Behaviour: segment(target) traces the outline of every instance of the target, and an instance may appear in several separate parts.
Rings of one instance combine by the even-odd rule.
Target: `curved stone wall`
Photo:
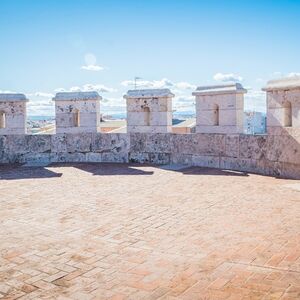
[[[159,133],[91,133],[44,135],[8,135],[0,136],[0,163],[17,163],[36,162],[40,163],[63,162],[103,162],[124,163],[131,162],[161,164],[176,164],[227,169],[291,178],[300,179],[300,134],[281,133],[278,135],[255,135],[233,134],[207,134],[203,133],[185,134]]]

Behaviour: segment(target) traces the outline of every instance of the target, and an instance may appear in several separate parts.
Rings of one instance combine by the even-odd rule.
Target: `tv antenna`
[[[140,77],[136,77],[138,76],[134,77],[134,88],[136,91],[137,87],[137,81],[143,79]]]

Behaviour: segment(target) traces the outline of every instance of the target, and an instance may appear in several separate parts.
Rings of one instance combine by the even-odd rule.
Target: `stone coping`
[[[239,83],[231,83],[229,84],[217,85],[205,86],[201,86],[197,87],[196,91],[192,93],[193,96],[202,95],[210,95],[229,94],[241,94],[247,93],[247,90],[243,88],[243,86]]]
[[[91,91],[89,92],[62,92],[56,93],[55,97],[51,100],[56,101],[69,101],[73,100],[78,101],[99,100],[103,99],[102,98],[96,91]]]
[[[168,89],[143,89],[139,90],[129,90],[126,95],[122,96],[126,99],[143,98],[162,97],[174,97],[175,95]]]
[[[0,102],[8,102],[23,101],[27,102],[28,100],[24,94],[18,93],[0,93]]]
[[[268,81],[267,85],[261,90],[266,91],[273,91],[298,89],[300,89],[300,76],[293,76],[295,77],[281,78],[283,79],[272,80]]]

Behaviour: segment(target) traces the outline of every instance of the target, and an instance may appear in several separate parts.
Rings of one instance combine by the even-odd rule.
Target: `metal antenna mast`
[[[138,76],[134,77],[134,88],[136,91],[137,87],[137,80],[143,79],[140,77],[136,77]]]

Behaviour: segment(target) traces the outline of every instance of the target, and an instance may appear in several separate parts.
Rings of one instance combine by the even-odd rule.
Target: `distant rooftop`
[[[267,85],[261,90],[265,91],[284,90],[289,89],[300,89],[300,76],[293,76],[295,77],[291,77],[274,80],[268,81]]]
[[[131,98],[142,98],[161,97],[174,97],[175,95],[168,89],[144,89],[140,90],[129,90],[125,96],[124,94],[124,98],[126,99]]]
[[[247,93],[247,90],[243,88],[243,86],[239,83],[231,83],[229,84],[217,85],[205,86],[201,86],[197,87],[196,91],[192,93],[194,96],[199,95],[212,95],[223,94],[242,93]]]
[[[117,119],[119,120],[107,120],[100,122],[100,127],[121,127],[126,126],[126,120],[121,120]]]
[[[55,101],[60,101],[79,100],[100,100],[103,98],[95,91],[91,91],[89,92],[62,92],[56,93],[56,96],[52,99]]]
[[[176,124],[174,124],[174,118],[173,121],[173,127],[192,127],[196,125],[196,118],[191,118],[189,119],[183,120],[180,122]]]
[[[0,101],[3,102],[7,102],[12,101],[10,102],[17,101],[28,101],[28,100],[24,94],[18,93],[0,93]]]

